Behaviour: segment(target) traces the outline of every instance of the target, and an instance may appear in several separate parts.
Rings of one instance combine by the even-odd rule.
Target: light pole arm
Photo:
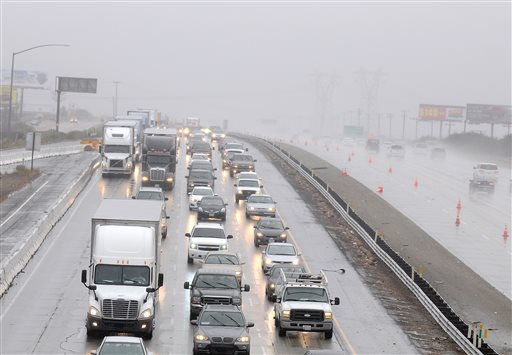
[[[40,45],[29,48],[21,51],[15,52],[13,52],[13,56],[19,54],[35,49],[44,47],[57,46],[65,47],[69,47],[69,45],[65,44],[46,44],[44,45]]]

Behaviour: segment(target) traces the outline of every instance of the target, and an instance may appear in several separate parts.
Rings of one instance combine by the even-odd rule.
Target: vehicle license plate
[[[312,330],[311,329],[311,325],[303,325],[303,330],[308,331]]]

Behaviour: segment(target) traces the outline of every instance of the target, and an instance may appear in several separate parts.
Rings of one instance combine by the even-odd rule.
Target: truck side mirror
[[[133,196],[130,198],[135,199],[136,199],[136,196]]]
[[[290,228],[289,227],[285,227],[285,230],[289,230]]]
[[[245,151],[249,151],[249,149],[247,148],[245,148]]]
[[[257,162],[256,158],[255,160],[254,158],[253,162]]]
[[[197,326],[198,324],[197,320],[192,320],[191,319],[190,324],[193,325]]]
[[[237,184],[235,182],[234,187],[237,187]]]
[[[233,239],[233,235],[227,235],[227,239]]]
[[[166,216],[166,219],[170,219],[170,216]]]
[[[260,184],[260,188],[263,188],[265,186],[261,185]]]
[[[164,275],[163,273],[159,273],[158,276],[158,288],[162,287],[164,282]]]
[[[186,179],[190,178],[188,177],[190,176],[185,176]]]
[[[334,305],[339,305],[340,304],[340,300],[339,297],[335,297],[334,301]],[[331,303],[332,305],[332,300]]]
[[[243,290],[243,291],[248,292],[250,291],[250,285],[246,284],[245,283]]]
[[[189,233],[185,233],[186,238],[187,237],[191,237],[191,234]]]
[[[87,281],[87,270],[83,269],[85,270],[82,270],[81,277],[81,281],[84,285]]]
[[[188,281],[184,283],[184,289],[190,289],[190,284]]]
[[[247,325],[248,328],[253,327],[254,327],[255,323],[254,325],[254,322],[248,322]]]
[[[165,197],[164,200],[167,201],[168,201],[168,197]]]

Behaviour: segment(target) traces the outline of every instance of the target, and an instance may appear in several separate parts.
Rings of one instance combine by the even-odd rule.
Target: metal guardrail
[[[379,236],[377,232],[352,210],[349,205],[318,176],[283,148],[269,140],[257,138],[266,143],[267,147],[278,155],[305,178],[323,195],[345,220],[359,235],[374,252],[398,277],[411,291],[424,307],[449,336],[468,354],[477,355],[497,354],[482,338],[481,330],[474,326],[470,327],[452,311],[448,304],[443,300],[431,285],[406,262]]]
[[[74,154],[78,153],[83,151],[84,146],[80,144],[75,145],[51,146],[45,147],[44,145],[41,150],[34,152],[34,160],[39,159],[63,155]],[[17,149],[12,151],[6,150],[0,151],[0,166],[6,165],[26,162],[31,160],[31,151],[26,151]]]

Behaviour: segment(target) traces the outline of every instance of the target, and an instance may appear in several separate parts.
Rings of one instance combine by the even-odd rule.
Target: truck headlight
[[[325,312],[324,314],[324,318],[327,319],[332,319],[332,312]]]
[[[238,194],[243,194],[243,191],[242,190],[238,190],[237,193]]]
[[[223,250],[227,250],[228,248],[227,244],[224,244],[220,246],[220,249]]]
[[[292,264],[296,266],[297,265],[299,264],[299,259],[294,259],[296,260],[293,260]]]
[[[275,210],[275,208],[274,207],[270,207],[269,206],[268,211],[274,212]]]
[[[254,211],[255,209],[255,207],[252,207],[252,206],[248,208],[249,210]]]
[[[241,275],[241,271],[236,271],[235,274],[236,272],[236,276],[240,276]]]
[[[131,161],[128,161],[126,165],[127,168],[130,169],[131,169],[133,164],[132,163]]]
[[[89,309],[89,314],[92,316],[99,316],[100,314],[99,310],[96,308],[92,306],[90,306]]]
[[[236,305],[240,305],[241,303],[241,299],[239,298],[232,298],[232,303]]]
[[[146,319],[151,317],[152,316],[152,312],[151,309],[147,309],[145,310],[140,314],[140,318],[142,319]]]
[[[259,232],[256,233],[257,237],[263,237],[264,236],[263,233]]]
[[[226,211],[225,207],[224,209],[223,207],[221,210],[222,213],[225,213]]]
[[[286,236],[286,233],[281,233],[280,236],[282,238],[286,238],[287,234]]]
[[[199,334],[195,336],[195,340],[198,341],[208,341],[209,339],[209,337],[205,335],[203,335]]]
[[[275,283],[270,283],[269,287],[272,289],[276,288],[275,287]]]
[[[285,318],[289,318],[290,316],[290,311],[288,310],[283,310],[282,313],[282,317]]]
[[[199,207],[198,210],[199,212],[203,212],[203,208],[201,207]]]
[[[171,177],[169,177],[165,180],[168,182],[172,182],[173,180],[173,178]]]
[[[252,169],[254,167],[251,165],[247,168]]]
[[[248,336],[241,336],[236,339],[236,342],[241,343],[248,343],[250,341],[250,337]]]
[[[107,160],[103,160],[101,164],[102,166],[102,168],[104,168],[108,166],[108,164]]]
[[[191,303],[194,304],[200,304],[201,302],[201,297],[199,296],[193,296],[191,299]]]
[[[234,165],[234,168],[238,168],[238,165]]]
[[[149,179],[149,177],[147,176],[142,176],[142,181],[148,181]]]
[[[197,244],[193,243],[190,244],[190,249],[197,249]]]
[[[273,262],[272,261],[271,259],[265,259],[265,264],[269,265]]]

